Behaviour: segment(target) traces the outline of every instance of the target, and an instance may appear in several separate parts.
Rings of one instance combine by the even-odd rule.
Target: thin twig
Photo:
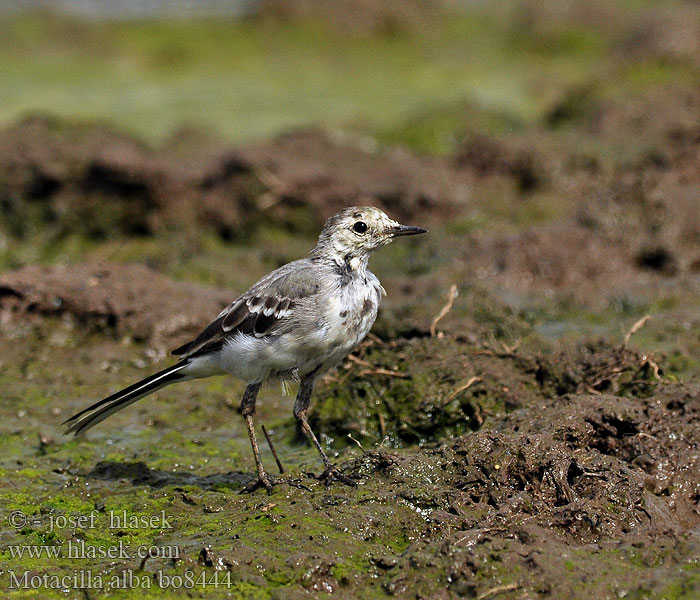
[[[663,379],[662,378],[660,374],[660,368],[658,364],[652,359],[650,357],[646,357],[646,363],[650,366],[651,366],[655,379],[659,380]]]
[[[269,169],[263,168],[257,168],[256,174],[259,180],[273,192],[278,195],[284,191],[285,186],[283,181]],[[272,204],[261,206],[261,208],[270,208]],[[280,198],[275,198],[274,203],[278,202]]]
[[[357,445],[364,454],[364,450],[360,442],[356,439],[349,433],[348,432],[347,436],[350,440],[357,444]]]
[[[386,436],[386,427],[385,420],[380,408],[378,408],[377,411],[378,418],[381,438],[383,441]]]
[[[435,337],[437,334],[436,328],[439,321],[447,315],[453,307],[454,301],[459,294],[457,286],[453,284],[450,288],[447,302],[433,320],[430,327],[430,333],[431,337]]]
[[[626,348],[629,344],[631,337],[643,327],[652,317],[650,315],[646,315],[634,323],[631,328],[625,335],[624,341],[624,345]]]
[[[606,475],[601,473],[585,471],[581,476],[585,476],[593,478],[607,479]]]
[[[401,378],[409,378],[410,375],[393,370],[390,370],[379,367],[375,367],[369,362],[351,354],[347,358],[351,361],[367,368],[359,373],[361,375],[384,375]]]
[[[518,349],[522,342],[522,340],[518,340],[511,346],[507,345],[506,343],[501,340],[497,340],[503,349],[504,353],[509,355],[513,355],[517,349]]]
[[[372,364],[367,361],[356,356],[352,354],[349,354],[347,358],[351,361],[357,364],[368,367],[372,367]]]
[[[284,474],[284,469],[278,456],[274,446],[270,437],[264,425],[262,425],[262,430],[272,453],[278,467],[280,474]]]
[[[357,373],[361,376],[370,375],[384,375],[392,377],[401,378],[410,378],[409,374],[402,373],[397,371],[380,368],[372,368],[370,369],[366,369]]]
[[[480,405],[476,402],[474,405],[474,413],[473,418],[475,421],[478,427],[482,426],[484,422],[484,418],[482,414],[482,410]]]
[[[491,596],[505,592],[514,590],[519,588],[521,586],[516,583],[508,584],[492,588],[488,590],[477,596],[477,600],[483,600]]]
[[[448,397],[445,401],[443,405],[449,404],[458,394],[466,390],[474,384],[481,381],[481,377],[473,376],[463,385],[454,390]]]

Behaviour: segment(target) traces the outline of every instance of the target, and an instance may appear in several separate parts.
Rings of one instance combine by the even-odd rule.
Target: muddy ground
[[[563,90],[540,120],[504,133],[457,127],[454,152],[431,157],[405,145],[385,145],[370,136],[309,127],[256,143],[234,144],[185,128],[157,148],[107,125],[40,115],[27,117],[0,131],[0,311],[1,457],[0,581],[18,598],[171,597],[191,573],[189,597],[608,598],[700,598],[700,175],[700,74],[697,6],[680,3],[652,17],[648,13],[620,26],[613,73]],[[263,390],[257,416],[271,435],[289,479],[270,494],[240,495],[255,469],[238,405],[243,384],[223,378],[172,386],[121,412],[76,441],[63,436],[60,422],[81,408],[169,363],[167,352],[187,339],[260,275],[309,251],[323,220],[339,206],[374,203],[406,223],[428,226],[431,234],[388,246],[371,263],[389,293],[371,337],[316,388],[311,423],[354,487],[319,483],[320,461],[295,427],[291,400],[273,385]],[[381,11],[354,27],[393,32],[397,24],[411,28],[426,6],[414,2],[403,11]],[[527,39],[543,40],[554,16],[533,8]],[[597,12],[556,14],[558,20],[605,22],[606,8],[597,5]],[[156,520],[136,527],[110,522],[115,515]],[[292,18],[271,2],[262,18]],[[59,550],[55,557],[26,555],[28,547]],[[265,446],[262,458],[273,472],[273,454]],[[76,578],[54,586],[49,576]],[[121,544],[126,554],[104,555]]]

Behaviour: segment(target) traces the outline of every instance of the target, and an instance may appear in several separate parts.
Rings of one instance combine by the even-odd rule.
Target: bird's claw
[[[284,484],[300,489],[303,489],[310,492],[312,490],[308,487],[302,484],[299,480],[291,478],[278,478],[265,474],[264,478],[259,477],[253,480],[244,487],[240,492],[242,494],[252,493],[261,488],[266,488],[268,495],[272,493],[272,488],[277,485]]]
[[[242,494],[252,493],[261,488],[265,488],[269,496],[272,492],[273,486],[284,483],[284,481],[273,477],[265,473],[247,484],[240,492]]]
[[[340,472],[335,466],[331,465],[324,470],[318,477],[319,480],[324,482],[326,487],[329,487],[334,480],[352,487],[357,487],[357,482]]]

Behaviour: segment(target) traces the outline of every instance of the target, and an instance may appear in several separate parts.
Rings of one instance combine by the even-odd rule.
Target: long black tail
[[[178,372],[189,363],[181,362],[148,377],[98,402],[67,419],[63,424],[68,426],[64,434],[73,432],[76,436],[80,433],[92,427],[116,412],[128,406],[139,399],[159,389],[177,381],[189,379],[187,375]]]

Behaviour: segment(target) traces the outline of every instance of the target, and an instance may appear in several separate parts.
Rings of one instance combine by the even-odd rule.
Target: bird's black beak
[[[393,237],[409,235],[415,235],[420,234],[427,233],[427,230],[423,228],[412,226],[398,225],[393,227],[391,231]]]

